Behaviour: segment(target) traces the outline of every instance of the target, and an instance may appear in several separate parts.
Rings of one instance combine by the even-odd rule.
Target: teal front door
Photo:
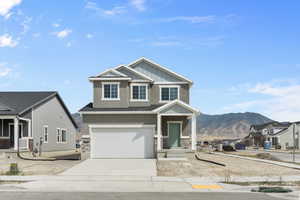
[[[180,141],[181,127],[181,123],[169,122],[168,125],[168,132],[169,136],[168,138],[169,148],[173,148],[180,147]]]

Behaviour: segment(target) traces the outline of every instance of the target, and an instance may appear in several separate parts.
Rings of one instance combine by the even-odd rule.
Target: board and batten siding
[[[36,144],[40,141],[40,137],[43,137],[43,129],[46,124],[48,127],[48,143],[43,143],[42,147],[42,151],[55,151],[70,150],[75,149],[76,141],[76,129],[73,124],[71,120],[67,114],[59,101],[56,96],[52,98],[45,103],[34,109],[32,115],[33,122],[32,125],[33,132],[34,146],[37,147]],[[57,128],[65,129],[67,133],[67,143],[57,143]]]

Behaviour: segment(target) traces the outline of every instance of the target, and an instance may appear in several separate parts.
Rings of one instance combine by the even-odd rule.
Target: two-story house
[[[127,65],[122,65],[109,69],[98,75],[90,77],[89,80],[93,85],[93,101],[80,110],[85,126],[88,128],[91,140],[91,158],[152,158],[156,157],[156,153],[172,148],[179,148],[188,149],[192,151],[196,150],[196,118],[199,113],[198,110],[189,105],[190,96],[190,92],[193,82],[185,77],[170,70],[146,58],[141,58]]]

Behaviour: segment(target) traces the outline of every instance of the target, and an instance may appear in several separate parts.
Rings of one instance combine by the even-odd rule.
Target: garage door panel
[[[94,158],[154,158],[154,128],[94,128],[91,132],[91,157]]]

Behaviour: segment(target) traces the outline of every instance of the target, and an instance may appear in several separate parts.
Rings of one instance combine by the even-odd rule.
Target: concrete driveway
[[[156,159],[88,159],[60,174],[60,175],[75,176],[157,176],[156,167]]]

